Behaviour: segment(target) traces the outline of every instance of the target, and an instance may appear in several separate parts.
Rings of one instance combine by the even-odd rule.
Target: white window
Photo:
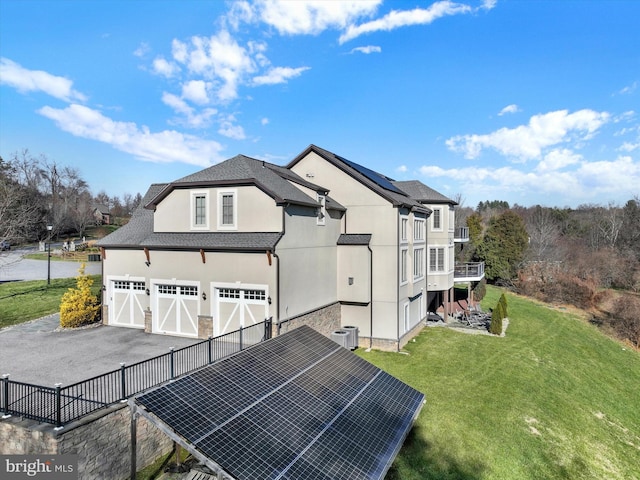
[[[408,279],[407,277],[408,261],[408,251],[405,247],[401,251],[401,284],[407,283]]]
[[[324,195],[318,194],[317,196],[317,200],[320,205],[318,209],[317,216],[317,225],[325,225],[326,209],[325,210],[326,203],[326,199]]]
[[[229,191],[220,191],[218,195],[218,229],[222,229],[233,230],[237,229],[237,205],[236,203],[237,193],[234,189]]]
[[[414,279],[418,279],[424,276],[424,248],[414,248],[414,259],[413,257],[414,264]]]
[[[425,221],[422,219],[415,219],[414,222],[414,241],[424,241],[425,239]]]
[[[445,251],[444,247],[431,247],[429,250],[429,272],[445,272]]]
[[[208,192],[192,192],[191,197],[191,229],[209,229],[208,214]]]
[[[408,240],[408,221],[409,223],[408,217],[402,215],[401,220],[401,227],[400,238],[401,242],[407,242]]]
[[[441,231],[442,229],[442,209],[440,208],[434,208],[432,212],[431,219],[432,217],[432,229],[435,231]]]

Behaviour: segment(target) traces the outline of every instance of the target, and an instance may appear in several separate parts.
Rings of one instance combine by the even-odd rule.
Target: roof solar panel
[[[237,480],[270,479],[340,480],[381,479],[389,468],[422,406],[425,396],[308,327],[300,328],[262,343],[138,397],[135,401],[149,419],[163,424],[186,449],[203,456],[227,475]]]
[[[336,157],[381,187],[387,190],[406,196],[406,193],[401,190],[391,183],[392,181],[387,177],[381,174],[361,165],[336,155]]]

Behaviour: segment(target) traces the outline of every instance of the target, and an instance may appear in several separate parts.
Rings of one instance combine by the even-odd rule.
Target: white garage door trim
[[[268,285],[232,283],[211,283],[212,295],[215,302],[214,335],[216,336],[237,330],[239,326],[246,327],[263,322],[268,316],[268,300],[269,296]]]
[[[144,328],[145,322],[145,306],[147,306],[145,277],[109,276],[107,281],[109,300],[109,323],[110,325],[134,328]]]
[[[181,336],[198,337],[198,317],[200,313],[200,293],[199,282],[193,281],[152,279],[153,295],[152,301],[154,305],[152,327],[154,333],[160,333]]]

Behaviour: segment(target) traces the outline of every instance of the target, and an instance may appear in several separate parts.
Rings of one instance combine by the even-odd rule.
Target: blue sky
[[[582,203],[623,204],[640,192],[640,1],[547,1],[503,0],[421,1],[313,1],[99,0],[0,0],[0,154],[4,159],[23,149],[78,169],[95,194],[102,190],[111,195],[144,193],[151,183],[171,181],[240,153],[284,165],[312,143],[399,180],[418,179],[449,197],[461,194],[465,204],[474,207],[480,200],[507,200],[510,204],[576,207]]]

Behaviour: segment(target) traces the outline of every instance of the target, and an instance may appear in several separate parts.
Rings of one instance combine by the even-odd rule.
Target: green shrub
[[[489,330],[490,333],[496,335],[501,335],[503,327],[503,318],[505,318],[505,309],[504,304],[500,301],[498,301],[497,305],[493,310]]]
[[[86,265],[82,264],[79,270],[79,274],[76,278],[77,284],[76,288],[69,288],[66,293],[62,296],[60,307],[60,325],[64,328],[74,328],[94,322],[97,318],[98,313],[100,306],[98,299],[91,291],[91,286],[94,280],[89,276],[84,274]]]
[[[485,297],[486,293],[486,279],[484,278],[476,284],[473,289],[473,295],[475,300],[478,301],[482,300]]]
[[[508,317],[507,301],[506,297],[504,293],[502,293],[499,299],[499,303],[501,303],[503,307],[503,310],[504,318]]]

